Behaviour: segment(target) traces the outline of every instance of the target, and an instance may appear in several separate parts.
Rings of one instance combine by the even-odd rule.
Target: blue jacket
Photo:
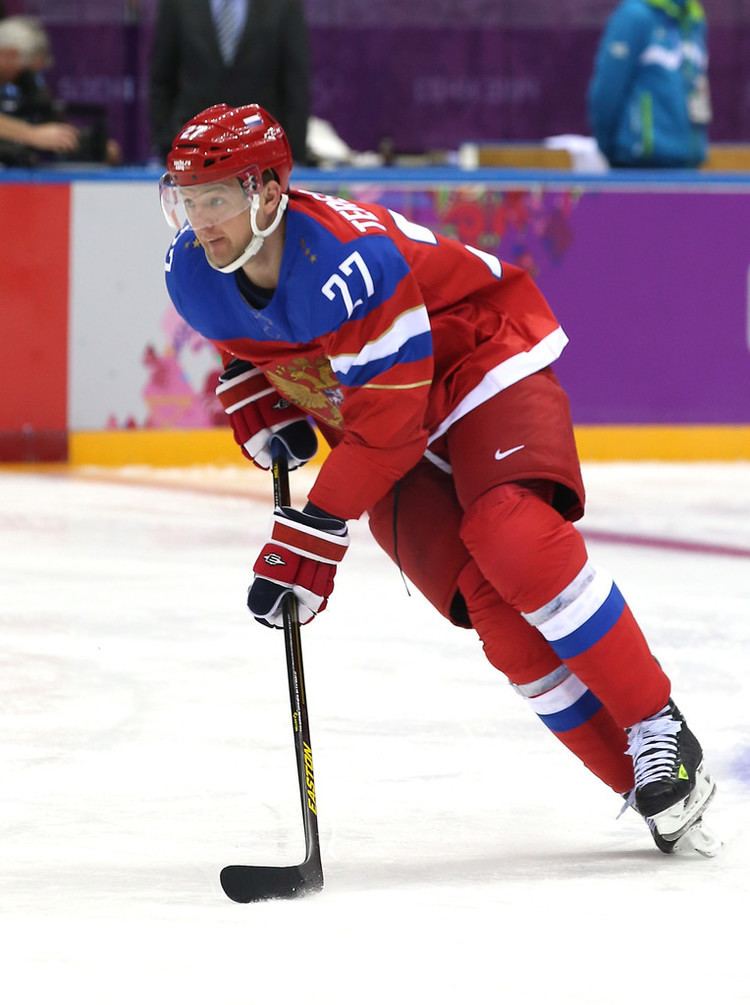
[[[708,60],[705,15],[698,0],[623,0],[608,21],[599,46],[588,96],[589,117],[593,133],[601,150],[613,166],[695,167],[704,161],[707,151],[707,127],[711,117],[707,75]]]

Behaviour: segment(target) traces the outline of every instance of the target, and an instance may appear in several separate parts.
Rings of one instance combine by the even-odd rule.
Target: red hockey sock
[[[459,580],[459,586],[474,626],[482,641],[487,658],[491,664],[502,671],[550,731],[599,778],[620,794],[629,790],[634,785],[632,759],[625,754],[626,736],[594,694],[561,663],[555,652],[537,631],[530,626],[517,611],[504,602],[472,563],[463,572]]]
[[[589,562],[584,542],[577,530],[532,490],[514,483],[495,487],[476,501],[465,514],[460,535],[483,575],[499,594],[543,636],[559,658],[604,704],[619,727],[627,727],[654,713],[669,700],[670,682],[650,652],[639,626],[611,578]]]

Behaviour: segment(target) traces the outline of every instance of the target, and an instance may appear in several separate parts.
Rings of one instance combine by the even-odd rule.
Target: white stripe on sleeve
[[[336,373],[347,374],[354,366],[361,366],[374,360],[383,359],[397,352],[413,337],[430,331],[430,323],[426,308],[422,305],[401,314],[385,332],[369,342],[356,354],[340,354],[329,358],[333,369]]]

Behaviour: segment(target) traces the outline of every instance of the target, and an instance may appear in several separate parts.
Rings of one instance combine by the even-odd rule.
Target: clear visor
[[[168,223],[176,229],[181,229],[187,222],[196,231],[219,225],[243,213],[249,211],[252,199],[252,191],[242,185],[238,178],[232,177],[208,183],[189,186],[177,186],[169,174],[165,174],[160,181],[160,195],[162,210]]]

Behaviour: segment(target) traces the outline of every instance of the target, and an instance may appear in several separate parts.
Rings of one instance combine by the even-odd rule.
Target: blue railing
[[[687,170],[614,170],[604,174],[567,171],[501,168],[483,168],[468,170],[450,166],[414,168],[344,168],[332,170],[296,168],[292,176],[293,185],[297,187],[329,186],[353,183],[408,186],[461,185],[537,186],[567,188],[582,186],[589,188],[621,189],[626,188],[653,189],[750,190],[750,173],[736,172],[722,173]],[[156,183],[163,169],[156,167],[129,167],[107,168],[81,165],[38,169],[0,169],[0,183],[30,183],[49,184],[85,181],[106,183],[129,182]]]

